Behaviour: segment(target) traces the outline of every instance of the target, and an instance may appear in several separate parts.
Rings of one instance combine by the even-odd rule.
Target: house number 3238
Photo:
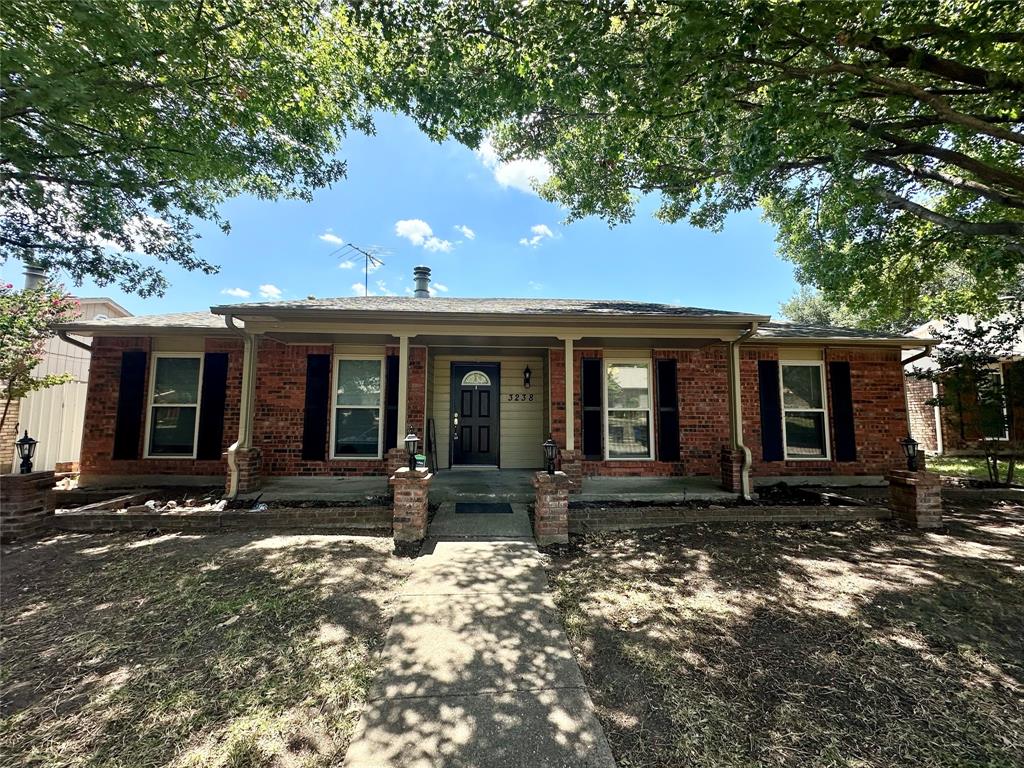
[[[520,393],[508,393],[507,398],[509,402],[530,402],[534,401],[535,396],[534,394]]]

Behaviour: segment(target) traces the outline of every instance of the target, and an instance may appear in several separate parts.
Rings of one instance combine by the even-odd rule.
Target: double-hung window
[[[156,458],[195,458],[203,358],[197,355],[167,354],[158,354],[154,356],[150,377],[149,400],[149,412],[146,456]]]
[[[378,458],[382,457],[384,390],[384,358],[360,358],[338,357],[335,366],[335,390],[334,417],[332,425],[332,457],[337,458]]]
[[[825,397],[824,376],[824,365],[820,362],[780,362],[784,446],[786,459],[827,459],[829,455],[828,423]]]
[[[651,432],[652,421],[651,410],[652,401],[651,390],[651,364],[649,360],[629,361],[606,360],[604,401],[606,405],[605,436],[607,459],[653,459]]]

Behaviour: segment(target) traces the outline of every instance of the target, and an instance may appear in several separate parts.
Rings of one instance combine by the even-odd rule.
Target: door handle
[[[459,421],[459,415],[456,411],[453,415],[453,440],[458,440],[458,434],[457,429]]]

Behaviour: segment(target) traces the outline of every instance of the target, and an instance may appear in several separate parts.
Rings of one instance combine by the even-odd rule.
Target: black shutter
[[[199,416],[197,448],[197,459],[219,459],[222,453],[222,448],[228,363],[228,354],[221,352],[204,354],[201,402]]]
[[[385,362],[385,400],[384,451],[397,447],[398,443],[398,426],[397,422],[398,404],[399,357],[395,355],[387,355]]]
[[[112,460],[128,460],[139,459],[145,397],[145,383],[147,360],[147,352],[139,350],[131,350],[122,352]]]
[[[679,426],[679,408],[677,384],[677,361],[673,359],[658,359],[657,364],[658,441],[657,448],[657,457],[659,461],[678,461],[680,457]]]
[[[602,360],[598,358],[583,358],[581,365],[582,446],[584,458],[598,460],[602,458],[603,429],[602,412]]]
[[[307,460],[325,460],[329,418],[328,410],[331,367],[331,356],[327,354],[309,354],[307,358],[307,363],[304,420],[302,442],[302,459]]]
[[[854,416],[850,367],[849,361],[834,361],[829,363],[829,377],[830,381],[832,416],[834,428],[835,452],[835,461],[855,461],[857,457],[854,426]]]
[[[758,369],[762,448],[762,461],[779,461],[784,459],[781,404],[778,360],[758,360]]]

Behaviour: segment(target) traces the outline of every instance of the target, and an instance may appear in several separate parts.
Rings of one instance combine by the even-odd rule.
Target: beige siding
[[[501,364],[501,378],[499,403],[500,465],[504,468],[536,468],[542,464],[541,445],[543,441],[547,407],[545,360],[543,354],[539,352],[536,356],[439,355],[430,357],[428,369],[430,400],[428,411],[435,424],[439,468],[448,468],[450,459],[450,428],[451,362],[497,362]],[[532,372],[532,388],[524,391],[521,372],[528,364]],[[508,393],[534,394],[534,401],[509,402]]]

